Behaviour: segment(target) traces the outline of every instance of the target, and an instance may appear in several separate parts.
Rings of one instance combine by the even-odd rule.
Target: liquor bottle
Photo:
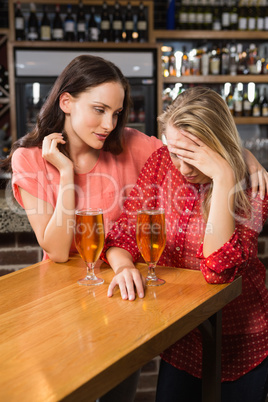
[[[229,110],[232,116],[233,114],[234,116],[234,100],[233,89],[232,85],[230,85],[230,89],[228,94],[226,98],[226,102]]]
[[[230,29],[233,30],[237,30],[238,26],[238,11],[237,2],[236,0],[232,0],[231,10],[230,17]]]
[[[101,19],[100,28],[100,40],[103,42],[107,42],[111,40],[111,26],[110,19],[108,11],[108,6],[106,1],[104,1],[102,5]]]
[[[215,75],[219,75],[220,73],[220,60],[219,49],[216,47],[218,46],[213,46],[213,47],[210,58],[210,74]]]
[[[188,17],[188,25],[189,29],[194,30],[196,29],[197,21],[197,17],[196,8],[194,0],[189,0]]]
[[[36,13],[36,8],[34,3],[30,3],[30,15],[28,21],[28,37],[27,35],[28,40],[34,41],[39,39],[39,25]]]
[[[113,41],[116,42],[121,42],[122,40],[122,31],[123,27],[121,9],[120,5],[117,0],[114,7],[113,21],[112,24]]]
[[[261,97],[260,102],[261,112],[261,116],[266,117],[268,116],[268,100],[266,94],[266,88],[264,88],[263,91],[263,95]]]
[[[58,41],[62,41],[64,37],[63,23],[60,14],[60,7],[57,3],[56,7],[56,11],[55,16],[53,21],[52,38],[53,40]]]
[[[147,19],[145,14],[143,2],[140,2],[139,7],[139,9],[137,17],[137,26],[138,38],[139,42],[146,42],[148,39],[147,35],[148,27]]]
[[[182,0],[181,3],[180,7],[179,5],[178,20],[178,29],[183,30],[187,29],[188,25],[188,15],[186,5],[186,0]]]
[[[176,58],[173,52],[171,52],[169,56],[169,76],[175,76],[177,75],[176,66]]]
[[[205,4],[204,5],[204,29],[209,30],[213,29],[212,28],[213,16],[212,7],[210,3],[210,0],[204,0]]]
[[[86,22],[84,8],[82,1],[79,1],[77,16],[76,22],[77,30],[77,41],[82,42],[84,42],[86,38]]]
[[[237,68],[237,74],[247,74],[248,72],[246,64],[246,52],[243,51],[243,44],[239,43],[237,45],[237,53],[238,57]]]
[[[221,11],[220,4],[219,0],[215,0],[215,3],[213,11],[213,18],[212,29],[216,31],[220,31],[222,28],[221,15]]]
[[[247,30],[247,9],[246,5],[245,0],[241,0],[239,1],[238,10],[238,30],[242,31]]]
[[[72,15],[72,7],[73,6],[69,5],[67,7],[67,14],[64,22],[65,38],[66,41],[74,41],[75,39],[75,21]]]
[[[237,71],[238,61],[239,60],[238,57],[237,47],[235,42],[231,42],[230,45],[229,49],[230,51],[229,68],[229,74],[233,76],[236,75],[237,75]]]
[[[264,30],[267,31],[268,31],[268,8],[267,3],[266,1],[266,5],[264,9]]]
[[[221,69],[220,74],[223,75],[227,75],[229,74],[230,56],[230,52],[228,47],[226,43],[224,43],[221,49]]]
[[[208,50],[207,43],[204,43],[203,47],[202,45],[201,65],[201,75],[203,75],[205,76],[209,74],[209,54]]]
[[[264,56],[262,62],[262,74],[268,74],[268,48],[266,47],[265,46],[264,52]]]
[[[223,5],[222,7],[221,22],[223,31],[224,30],[229,30],[230,28],[230,8],[227,0],[225,0]]]
[[[261,111],[260,102],[259,91],[257,88],[255,91],[255,95],[254,99],[252,103],[252,110],[251,114],[253,117],[257,117],[261,116]]]
[[[262,65],[260,57],[258,55],[258,50],[255,44],[253,43],[251,43],[248,52],[247,61],[247,65],[249,70],[249,74],[260,74],[262,68],[261,63]]]
[[[263,1],[265,0],[258,0],[258,2],[256,8],[256,30],[261,31],[265,30],[264,29],[265,19],[265,11],[266,7],[263,5]]]
[[[183,53],[181,63],[181,74],[182,76],[186,75],[190,75],[190,64],[186,49],[185,45],[183,48]]]
[[[235,88],[234,99],[234,116],[239,117],[241,117],[243,114],[243,100],[242,91],[238,89],[238,87]]]
[[[97,42],[99,39],[99,31],[96,20],[95,19],[95,8],[96,7],[92,6],[90,12],[90,16],[88,24],[88,37],[89,41],[93,42]]]
[[[125,18],[125,31],[124,33],[125,39],[127,42],[131,42],[133,41],[134,23],[132,7],[130,2],[128,2],[127,7]]]
[[[17,41],[20,41],[25,39],[25,22],[24,17],[21,10],[21,3],[19,2],[16,3],[15,20],[15,36]]]
[[[47,7],[45,6],[43,6],[43,14],[41,22],[40,37],[40,39],[46,41],[50,41],[51,39],[51,24],[47,14]]]
[[[248,98],[248,94],[247,91],[245,91],[243,97],[243,116],[249,117],[250,115],[251,117],[251,111],[252,107],[251,103]]]
[[[197,0],[196,15],[196,29],[203,30],[204,28],[204,9],[202,0]]]
[[[257,30],[256,29],[257,11],[256,2],[253,0],[249,0],[248,14],[248,18],[247,27],[249,31]]]

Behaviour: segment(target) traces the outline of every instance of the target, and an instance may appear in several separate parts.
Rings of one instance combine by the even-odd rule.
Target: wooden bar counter
[[[232,284],[212,285],[206,283],[201,272],[174,268],[157,268],[157,274],[166,280],[166,285],[147,288],[145,297],[131,302],[122,300],[118,289],[112,298],[107,297],[108,286],[113,276],[113,271],[105,264],[96,272],[105,279],[105,283],[99,286],[81,287],[75,282],[85,275],[85,265],[78,255],[74,255],[64,264],[54,263],[48,260],[23,269],[0,278],[0,398],[1,402],[24,401],[93,401],[113,387],[177,340],[215,314],[241,293],[241,278],[236,279]],[[139,268],[146,274],[146,265],[138,264]]]

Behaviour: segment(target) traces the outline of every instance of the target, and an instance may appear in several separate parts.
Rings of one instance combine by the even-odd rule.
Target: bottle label
[[[125,24],[125,29],[131,31],[133,31],[134,27],[134,25],[133,21],[126,21]]]
[[[51,30],[50,26],[41,26],[41,40],[51,40]]]
[[[261,116],[260,115],[260,108],[258,104],[257,104],[253,106],[253,111],[252,115],[255,117]]]
[[[57,28],[53,29],[53,38],[58,40],[62,40],[63,38],[63,30],[60,28]]]
[[[264,24],[264,29],[267,30],[268,30],[268,17],[265,17]]]
[[[251,110],[251,105],[250,101],[246,100],[245,100],[243,104],[243,107],[244,113],[247,117],[248,116]]]
[[[220,60],[215,58],[210,61],[210,68],[211,74],[216,75],[218,75],[220,71]]]
[[[15,20],[15,29],[18,30],[23,30],[24,28],[24,19],[21,17],[17,17]]]
[[[28,39],[31,40],[36,40],[38,39],[38,35],[36,31],[35,30],[31,30],[31,27],[28,33]]]
[[[238,21],[238,29],[241,30],[246,30],[247,28],[247,19],[243,17],[240,17]]]
[[[264,18],[258,18],[257,21],[257,30],[264,30]]]
[[[204,14],[202,13],[197,13],[196,15],[196,19],[197,23],[202,24],[203,24],[204,20]]]
[[[118,20],[114,21],[113,22],[113,29],[116,30],[122,30],[122,21]]]
[[[213,30],[220,31],[222,29],[221,22],[219,21],[214,21],[213,24]]]
[[[232,13],[230,16],[230,20],[231,24],[237,24],[238,20],[238,14],[236,13]]]
[[[183,12],[182,11],[179,15],[179,24],[183,24],[187,23],[188,18],[187,17],[187,13]]]
[[[74,21],[66,21],[65,24],[65,31],[68,32],[74,32],[75,30],[75,26]]]
[[[262,116],[267,117],[268,115],[268,104],[267,106],[263,106],[262,109]]]
[[[93,41],[98,41],[99,37],[99,31],[97,27],[94,27],[90,28],[90,40]]]
[[[106,20],[102,20],[104,21],[101,21],[101,30],[109,30],[110,28],[110,21]]]
[[[147,29],[147,22],[145,21],[138,21],[137,26],[138,31],[146,31]]]
[[[242,101],[238,100],[236,101],[235,102],[235,106],[234,104],[235,112],[238,113],[242,112]]]
[[[195,23],[196,21],[196,14],[192,12],[190,12],[188,17],[189,19],[189,23]]]
[[[204,19],[205,23],[211,24],[213,19],[212,17],[212,13],[205,13]]]
[[[85,27],[85,23],[83,22],[78,22],[77,27],[77,31],[80,32],[85,33],[86,29]]]
[[[230,15],[229,13],[225,13],[225,11],[222,15],[222,27],[229,27],[230,23]]]
[[[256,22],[255,18],[249,18],[248,21],[248,30],[255,30],[256,28]]]

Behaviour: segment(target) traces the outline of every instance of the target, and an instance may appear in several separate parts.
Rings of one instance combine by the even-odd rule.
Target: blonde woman
[[[268,351],[268,292],[265,286],[265,268],[257,257],[257,239],[268,214],[268,196],[252,198],[247,167],[243,159],[239,136],[232,117],[223,99],[215,92],[206,88],[192,88],[179,95],[172,105],[159,118],[161,129],[166,136],[168,146],[155,151],[145,165],[134,188],[124,206],[125,211],[107,237],[104,255],[116,273],[109,287],[108,296],[112,295],[118,285],[123,299],[135,300],[135,290],[140,297],[144,297],[144,280],[133,264],[140,256],[135,240],[136,211],[142,208],[165,207],[167,239],[166,246],[158,265],[181,267],[202,271],[206,281],[210,283],[231,282],[238,274],[243,276],[243,294],[223,309],[222,374],[222,401],[263,402],[267,393]],[[196,329],[162,353],[157,395],[157,402],[190,401],[197,402],[201,400],[202,356],[202,341],[200,331]]]

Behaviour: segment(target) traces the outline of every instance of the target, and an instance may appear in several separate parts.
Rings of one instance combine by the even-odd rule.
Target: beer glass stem
[[[94,263],[86,262],[87,270],[87,274],[86,276],[87,280],[96,281],[98,279],[95,274],[94,269],[94,265],[95,265]]]
[[[155,273],[155,271],[156,263],[149,263],[148,266],[148,273],[146,279],[146,285],[149,286],[159,286],[164,284],[165,282],[164,280],[157,277]]]
[[[149,263],[148,269],[148,273],[147,278],[150,280],[156,280],[157,278],[155,272],[155,268],[156,264],[152,263]]]

